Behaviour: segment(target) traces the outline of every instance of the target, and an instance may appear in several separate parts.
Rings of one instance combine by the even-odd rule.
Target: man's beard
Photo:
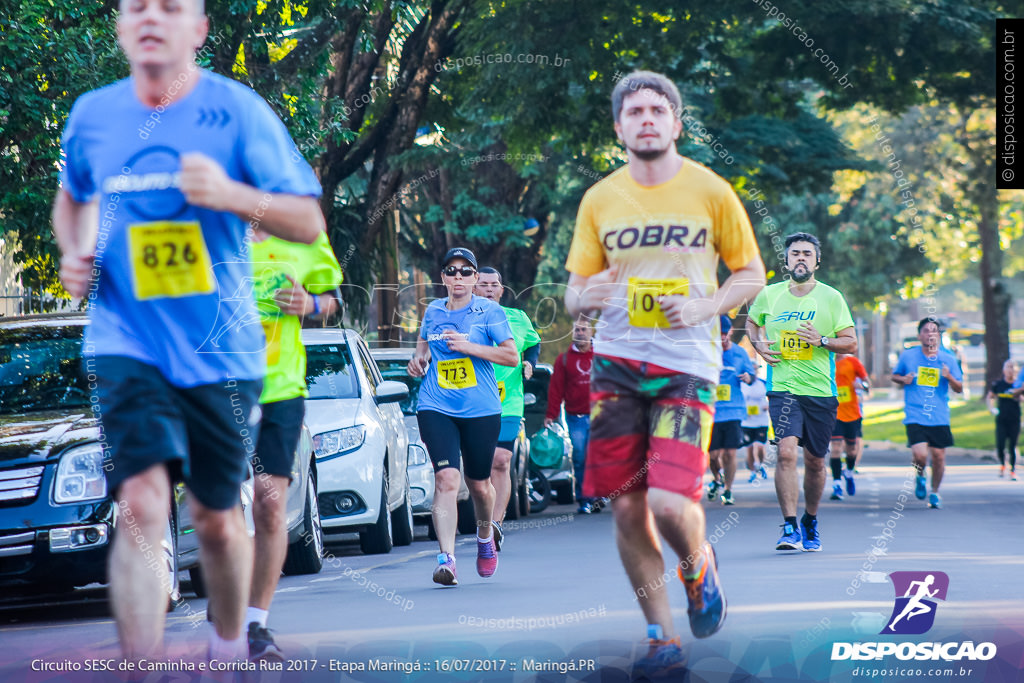
[[[654,161],[662,157],[668,153],[668,147],[661,149],[644,149],[642,150],[630,147],[627,149],[637,158],[642,161],[649,162]]]
[[[805,267],[798,272],[795,270],[791,271],[791,275],[792,279],[798,283],[803,283],[807,281],[811,278],[812,274],[809,268]]]

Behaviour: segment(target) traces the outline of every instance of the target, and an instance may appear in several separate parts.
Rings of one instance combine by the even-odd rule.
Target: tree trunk
[[[982,283],[983,311],[985,326],[986,368],[985,385],[1001,376],[1003,363],[1009,358],[1009,312],[1011,297],[1002,277],[1002,266],[1003,256],[999,243],[997,191],[992,186],[986,194],[977,196],[979,214],[978,229],[981,246],[980,278]]]

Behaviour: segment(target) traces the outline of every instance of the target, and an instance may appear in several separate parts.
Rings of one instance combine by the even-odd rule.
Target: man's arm
[[[565,295],[565,302],[570,318],[575,319],[581,314],[592,317],[607,306],[607,298],[614,294],[615,280],[618,270],[617,265],[588,277],[582,276],[571,272]]]
[[[838,353],[856,354],[858,345],[854,327],[848,327],[838,332],[834,338],[830,338],[827,348],[831,351]]]
[[[941,374],[947,381],[951,389],[956,393],[962,393],[963,389],[962,379],[959,379],[952,374],[949,365],[943,362]]]
[[[766,338],[766,334],[764,328],[755,323],[752,317],[748,314],[746,322],[746,329],[748,336],[755,351],[760,356],[771,366],[776,365],[780,359],[780,352],[769,348],[772,342]]]
[[[318,202],[314,197],[265,192],[247,184],[231,179],[216,161],[199,153],[182,154],[180,188],[189,204],[213,210],[230,212],[273,235],[288,241],[310,244],[325,230],[325,221]]]
[[[692,298],[679,295],[664,296],[660,298],[661,309],[674,327],[688,327],[701,325],[728,311],[754,299],[765,286],[766,278],[764,265],[759,255],[744,266],[732,272],[717,290],[711,298]]]
[[[559,355],[554,364],[552,375],[548,387],[548,401],[544,424],[546,426],[557,419],[562,405],[565,390],[566,376],[564,369],[563,355]]]
[[[902,386],[905,386],[911,384],[915,381],[915,374],[908,371],[910,370],[902,354],[901,355],[894,370],[890,380]]]
[[[58,190],[53,206],[52,217],[53,232],[61,254],[60,271],[60,278],[65,288],[72,297],[82,297],[86,294],[93,270],[94,252],[94,244],[90,244],[94,236],[94,230],[98,215],[98,207],[96,203],[77,203],[64,188]]]
[[[539,343],[531,346],[524,350],[523,355],[523,374],[525,379],[530,379],[533,374],[533,370],[539,362],[540,347]]]

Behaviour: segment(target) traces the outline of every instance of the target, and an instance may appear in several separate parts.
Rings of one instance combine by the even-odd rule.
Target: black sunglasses
[[[454,266],[447,266],[442,270],[443,274],[453,278],[457,274],[461,274],[463,277],[468,278],[476,273],[477,271],[471,267],[467,266],[458,267]]]

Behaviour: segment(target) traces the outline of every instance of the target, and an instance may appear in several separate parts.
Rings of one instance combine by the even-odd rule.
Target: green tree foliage
[[[0,221],[5,237],[21,246],[12,256],[22,269],[21,278],[24,285],[58,294],[62,290],[56,280],[58,257],[50,226],[50,207],[58,184],[60,152],[58,138],[75,97],[98,84],[124,77],[128,69],[116,46],[111,3],[81,3],[20,0],[0,16]]]

